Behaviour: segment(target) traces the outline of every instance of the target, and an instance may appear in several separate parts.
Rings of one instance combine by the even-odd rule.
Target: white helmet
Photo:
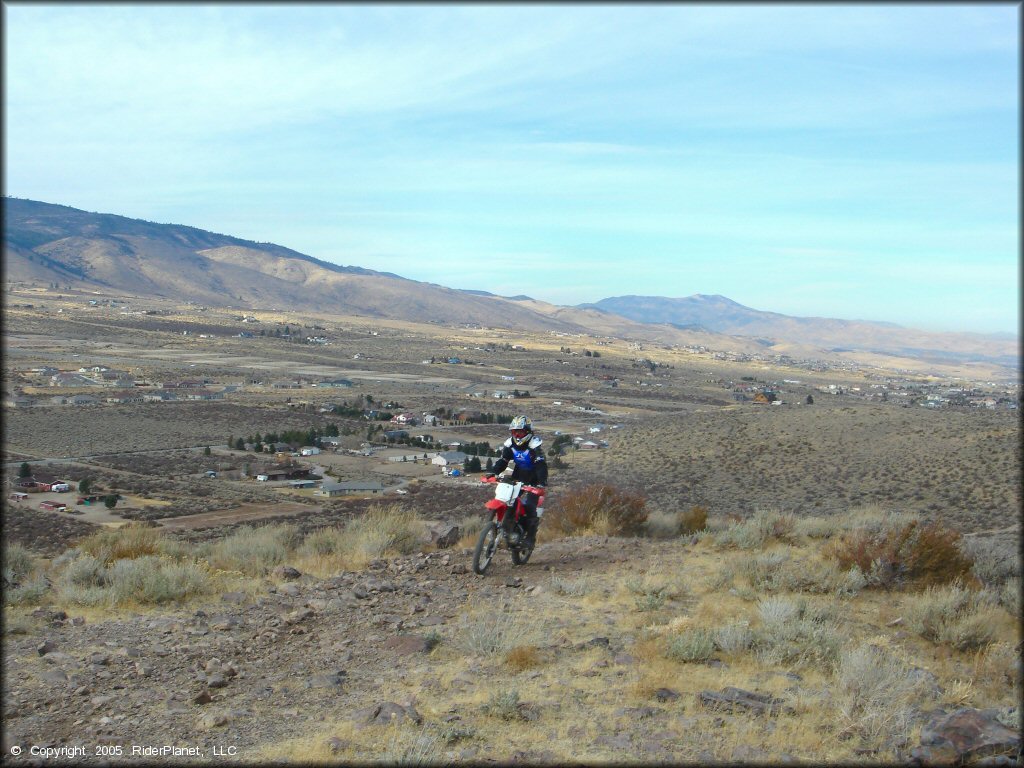
[[[511,440],[516,447],[521,449],[528,445],[533,435],[532,425],[528,417],[524,415],[514,417],[509,426],[509,430],[511,434]]]

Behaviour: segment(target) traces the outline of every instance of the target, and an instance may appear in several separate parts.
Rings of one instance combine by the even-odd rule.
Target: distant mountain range
[[[617,314],[641,323],[664,323],[680,329],[695,330],[759,339],[775,344],[786,342],[836,352],[855,350],[923,359],[938,358],[967,361],[980,359],[1014,367],[1019,359],[1018,339],[1008,334],[936,333],[906,328],[893,323],[811,317],[796,317],[752,309],[720,295],[697,294],[683,298],[627,296],[607,298],[593,304],[580,305]]]
[[[949,362],[979,361],[1017,368],[1019,361],[1018,339],[1004,335],[926,333],[886,323],[789,316],[751,309],[721,296],[696,295],[684,298],[620,296],[574,307],[557,306],[522,296],[502,297],[483,291],[457,290],[355,266],[338,266],[275,244],[259,243],[180,225],[160,224],[109,214],[91,213],[61,205],[4,197],[4,278],[6,283],[45,286],[55,283],[76,289],[222,306],[303,310],[455,325],[467,324],[523,330],[596,334],[682,345],[701,345],[720,351],[819,357],[854,351]]]

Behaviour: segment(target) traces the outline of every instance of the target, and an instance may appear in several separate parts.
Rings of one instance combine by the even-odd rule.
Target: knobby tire
[[[475,573],[483,575],[492,562],[497,543],[498,528],[496,523],[490,521],[481,532],[476,545],[473,558],[473,569]]]

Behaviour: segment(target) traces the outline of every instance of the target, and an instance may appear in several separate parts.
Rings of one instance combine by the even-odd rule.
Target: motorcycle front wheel
[[[498,531],[498,527],[496,523],[490,521],[481,532],[476,545],[473,558],[473,569],[475,573],[482,575],[485,573],[491,562],[497,546]]]
[[[511,550],[513,564],[517,565],[521,565],[526,563],[529,559],[533,550],[533,546],[529,546],[524,543],[522,545]]]

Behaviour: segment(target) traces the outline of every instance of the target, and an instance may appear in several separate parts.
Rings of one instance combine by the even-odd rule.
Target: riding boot
[[[526,531],[525,541],[527,546],[531,548],[535,545],[535,540],[539,522],[538,518],[528,518],[525,523],[524,527]]]

